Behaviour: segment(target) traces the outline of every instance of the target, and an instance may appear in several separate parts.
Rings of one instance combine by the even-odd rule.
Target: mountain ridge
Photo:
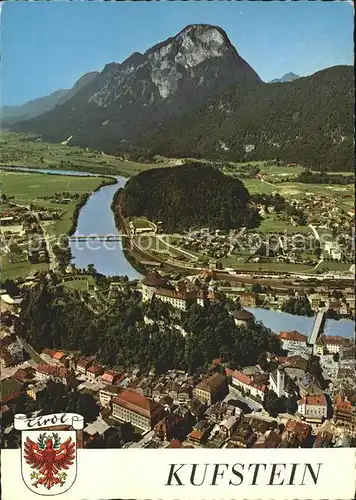
[[[96,70],[85,74],[78,78],[74,84],[70,89],[59,89],[45,96],[39,97],[26,102],[20,105],[5,105],[1,107],[1,114],[2,120],[9,121],[27,120],[38,116],[51,110],[56,106],[63,103],[69,99],[85,85],[91,81],[91,79],[95,77],[98,72]]]
[[[238,81],[261,82],[260,77],[237,52],[222,29],[209,25],[188,25],[176,35],[148,49],[144,54],[134,53],[121,63],[110,63],[85,86],[70,99],[61,105],[39,117],[16,125],[14,130],[38,133],[51,140],[62,140],[72,134],[74,143],[84,146],[89,137],[94,147],[99,147],[104,142],[106,148],[110,148],[110,142],[126,141],[151,129],[156,129],[168,121],[187,112],[197,105],[202,105],[221,90]]]

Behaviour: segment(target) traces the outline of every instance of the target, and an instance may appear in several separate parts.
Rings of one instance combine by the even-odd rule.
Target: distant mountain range
[[[71,137],[69,143],[115,153],[129,150],[178,156],[203,156],[241,161],[265,158],[279,158],[294,162],[301,162],[321,168],[340,170],[352,168],[353,148],[353,71],[351,66],[336,66],[302,79],[290,72],[282,78],[283,86],[263,82],[255,71],[238,53],[223,30],[217,26],[198,24],[188,26],[176,35],[148,49],[144,54],[134,53],[122,63],[108,63],[101,72],[86,75],[69,91],[58,97],[55,106],[34,117],[11,125],[14,131],[33,132],[48,140],[59,142]]]
[[[84,75],[80,78],[77,81],[71,89],[62,89],[55,91],[49,95],[29,101],[22,105],[14,106],[3,106],[1,109],[1,118],[5,123],[9,123],[17,121],[30,119],[47,112],[51,110],[56,106],[63,103],[69,99],[85,85],[91,81],[99,72],[91,72]]]
[[[278,79],[273,79],[275,80],[270,81],[270,83],[284,83],[296,80],[297,79],[301,78],[300,76],[292,72],[285,74],[284,76]]]

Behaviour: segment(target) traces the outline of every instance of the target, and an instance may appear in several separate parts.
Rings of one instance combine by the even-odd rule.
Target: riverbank
[[[47,220],[43,220],[42,224],[51,239],[58,240],[61,236],[73,234],[76,228],[80,211],[92,194],[106,187],[117,183],[117,179],[110,176],[86,175],[64,171],[53,172],[48,170],[29,169],[23,168],[6,169],[2,171],[2,193],[5,197],[0,210],[5,213],[11,213],[13,205],[29,207],[36,211],[61,214],[60,217]],[[2,278],[7,279],[26,276],[32,270],[44,270],[49,267],[44,261],[40,264],[31,264],[27,259],[12,263],[9,252],[1,258],[2,270]],[[26,235],[16,236],[20,250],[27,250],[27,242]],[[57,196],[61,193],[72,200],[66,203],[56,202]],[[17,232],[21,227],[21,219],[14,228]],[[70,261],[69,251],[67,260]]]

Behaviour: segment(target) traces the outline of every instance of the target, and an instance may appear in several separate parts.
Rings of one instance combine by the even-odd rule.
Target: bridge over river
[[[69,240],[70,242],[83,241],[88,241],[113,242],[121,241],[122,239],[122,235],[109,234],[103,235],[94,234],[92,235],[74,235],[70,236]]]

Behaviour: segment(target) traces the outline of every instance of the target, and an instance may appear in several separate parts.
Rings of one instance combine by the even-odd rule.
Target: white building
[[[266,385],[259,383],[255,380],[253,376],[249,376],[237,370],[235,370],[230,374],[227,369],[226,373],[231,376],[232,384],[233,386],[243,390],[247,393],[255,397],[259,396],[263,401],[267,389]]]
[[[103,407],[109,407],[111,404],[112,399],[116,396],[117,396],[120,391],[119,387],[115,385],[108,385],[99,391],[99,395],[100,403]]]
[[[279,397],[280,397],[284,394],[285,382],[285,373],[282,367],[280,365],[278,368],[269,374],[269,381],[270,389],[274,391],[277,395]]]
[[[319,394],[317,395],[305,395],[302,399],[298,401],[298,413],[307,421],[312,422],[316,422],[321,423],[327,416],[327,402],[326,398],[324,394]]]

